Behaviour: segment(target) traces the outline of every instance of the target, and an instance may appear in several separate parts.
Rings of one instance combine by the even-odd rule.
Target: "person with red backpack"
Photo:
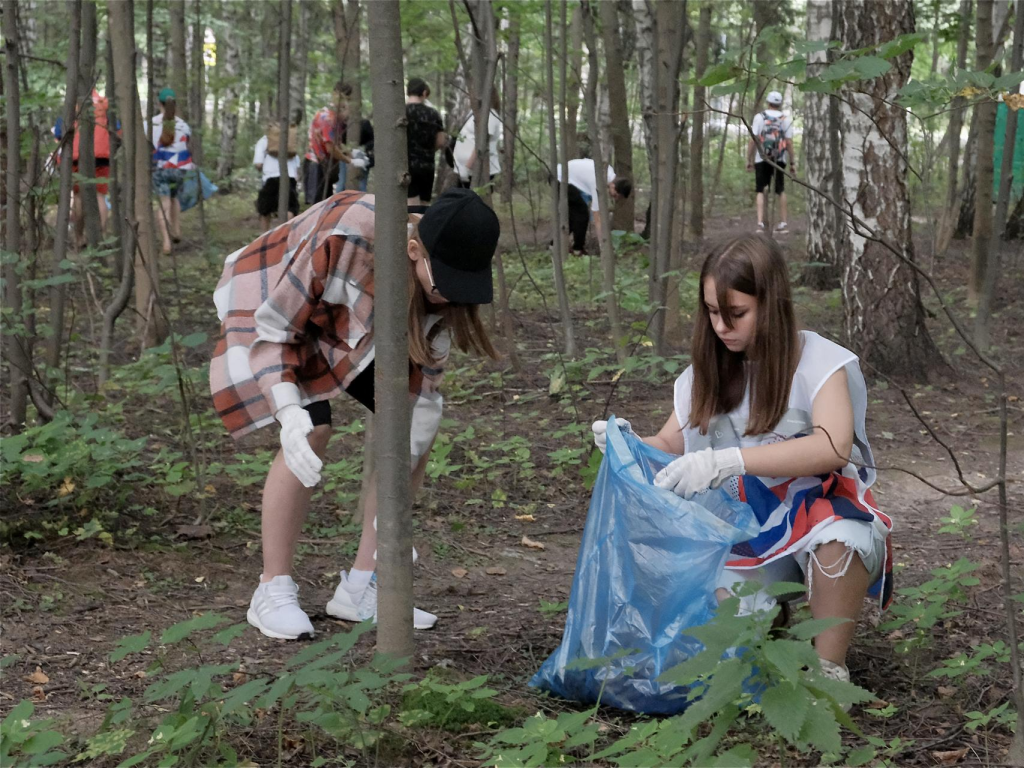
[[[779,220],[775,228],[776,233],[788,232],[788,216],[786,195],[784,189],[785,175],[781,169],[785,169],[788,162],[790,172],[796,173],[796,155],[792,153],[793,123],[792,118],[781,110],[783,99],[779,91],[770,91],[766,98],[767,108],[755,116],[751,128],[755,138],[749,142],[747,156],[747,171],[755,171],[755,180],[758,232],[765,232],[765,190],[774,182],[774,190],[779,199]]]

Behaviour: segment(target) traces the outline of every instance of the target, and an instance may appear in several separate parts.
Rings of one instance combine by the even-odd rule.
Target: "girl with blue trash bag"
[[[761,527],[758,536],[734,546],[715,591],[719,601],[729,598],[742,582],[752,580],[764,585],[781,581],[806,583],[811,612],[815,618],[842,617],[850,620],[822,632],[814,642],[825,676],[849,681],[846,656],[865,597],[871,593],[886,608],[892,596],[891,520],[876,507],[870,488],[877,477],[865,429],[867,392],[856,354],[812,332],[797,330],[786,264],[778,244],[763,234],[741,236],[713,250],[702,266],[691,353],[693,363],[675,380],[673,413],[656,435],[642,439],[649,445],[679,456],[656,475],[654,484],[688,498],[710,488],[724,487],[731,496],[750,505]],[[776,602],[765,591],[741,598],[741,612],[770,609]],[[593,424],[595,444],[605,451],[607,420]],[[616,419],[619,429],[632,432],[628,420]]]

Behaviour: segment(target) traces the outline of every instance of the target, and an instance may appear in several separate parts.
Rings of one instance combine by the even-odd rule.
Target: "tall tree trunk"
[[[564,108],[566,84],[563,70],[561,93],[562,98],[556,103],[554,93],[554,55],[552,4],[550,0],[545,3],[545,51],[549,145],[551,164],[551,216],[553,272],[562,328],[565,355],[575,357],[576,348],[574,332],[563,270],[563,260],[568,250],[566,206],[561,203],[567,202],[568,184],[566,125]],[[556,104],[562,105],[558,110],[562,131],[562,159],[560,163],[555,120]],[[563,51],[567,37],[564,23],[562,27]],[[555,169],[562,168],[562,182],[558,181]]]
[[[571,44],[567,52],[568,58],[562,64],[568,67],[569,80],[566,89],[567,100],[562,103],[566,113],[566,141],[568,149],[568,159],[580,158],[578,117],[582,85],[582,50],[583,42],[581,8],[575,3],[569,31]]]
[[[977,110],[975,106],[970,123],[967,140],[964,150],[963,161],[962,181],[957,203],[954,210],[956,214],[952,236],[955,239],[964,239],[973,233],[977,187],[977,158],[979,122],[977,118]]]
[[[843,109],[845,197],[854,213],[910,260],[914,259],[906,165],[888,141],[892,141],[905,155],[907,143],[906,111],[893,103],[899,91],[908,80],[913,56],[910,51],[892,60],[892,69],[883,76],[858,84],[867,93],[847,92],[844,96],[860,109]],[[852,231],[843,262],[842,286],[847,343],[856,353],[886,374],[918,378],[940,359],[925,326],[916,273],[879,244]],[[847,50],[871,46],[914,32],[913,10],[909,0],[886,0],[869,4],[844,3],[844,43]]]
[[[189,85],[189,126],[192,132],[190,140],[190,150],[197,167],[203,163],[203,141],[205,118],[205,68],[203,58],[203,48],[205,40],[205,28],[202,22],[201,0],[192,0],[191,6],[193,19],[192,23],[191,74]],[[201,193],[198,199],[202,200]]]
[[[498,61],[493,8],[491,0],[467,0],[466,6],[471,18],[473,31],[471,48],[472,90],[475,129],[474,144],[476,152],[476,162],[472,172],[472,187],[477,188],[487,186],[490,173],[490,159],[489,150],[490,142],[489,129],[493,83]],[[489,185],[485,198],[490,205],[491,191]]]
[[[123,250],[124,244],[125,228],[123,224],[125,207],[122,201],[122,185],[120,179],[126,153],[121,149],[124,145],[116,131],[110,131],[110,174],[108,188],[109,192],[110,210],[109,222],[111,231],[115,238],[118,251]],[[107,126],[115,126],[119,123],[114,73],[113,50],[108,26],[105,41],[106,93],[108,101]],[[123,279],[122,268],[123,260],[114,254],[111,259],[114,277],[118,280]]]
[[[1018,124],[1019,111],[1008,109],[1003,144],[1003,152],[1000,173],[998,197],[994,225],[994,236],[1003,237],[1012,196],[1013,172]],[[1024,5],[1020,0],[1016,0],[1010,72],[1018,72],[1024,70]]]
[[[692,118],[692,137],[690,147],[690,198],[691,202],[690,219],[691,230],[696,238],[703,238],[704,218],[704,186],[703,182],[704,168],[704,126],[706,122],[706,88],[698,83],[694,87],[694,98]],[[704,75],[708,60],[708,51],[711,41],[711,24],[712,6],[708,0],[704,0],[700,7],[696,46],[695,79],[699,81]]]
[[[115,68],[115,87],[125,146],[130,148],[125,169],[126,202],[130,197],[131,207],[125,205],[124,215],[129,218],[125,240],[126,247],[131,246],[134,260],[135,307],[138,327],[144,347],[158,346],[166,338],[168,330],[166,315],[158,297],[159,281],[159,261],[154,239],[155,228],[152,209],[150,168],[151,146],[145,135],[135,76],[137,65],[134,31],[134,0],[108,0],[108,13]]]
[[[72,159],[73,132],[76,128],[77,96],[82,4],[82,0],[66,0],[70,19],[69,40],[66,76],[66,92],[63,116],[65,131],[60,157],[60,186],[51,272],[51,277],[61,281],[65,269],[64,265],[67,254],[69,221],[73,180]],[[59,369],[63,344],[66,292],[64,282],[50,286],[50,318],[51,332],[47,352],[47,363],[51,369]]]
[[[987,350],[989,343],[989,329],[993,292],[998,269],[998,247],[993,247],[994,143],[997,103],[985,100],[976,107],[976,121],[978,125],[976,199],[972,245],[972,267],[967,300],[977,306],[975,329],[975,343],[983,350]],[[992,61],[994,46],[992,35],[994,0],[978,0],[976,36],[976,70],[985,70]]]
[[[185,0],[169,0],[170,22],[170,37],[169,66],[170,86],[175,92],[177,103],[178,115],[189,121],[193,119],[191,115],[181,115],[188,107],[187,75],[188,67],[186,56],[186,33]],[[151,114],[155,113],[155,105],[146,105]]]
[[[400,11],[399,0],[376,0],[368,5],[371,77],[377,126],[378,190],[376,199],[375,282],[378,299],[374,318],[376,350],[375,390],[376,394],[375,434],[378,501],[379,609],[378,650],[395,657],[410,657],[414,649],[412,617],[411,498],[409,476],[409,441],[407,301],[397,299],[407,293],[406,230],[407,161]]]
[[[598,175],[597,192],[599,204],[597,215],[600,219],[599,235],[602,272],[602,291],[605,295],[612,346],[619,362],[624,363],[626,358],[625,341],[622,335],[615,284],[615,256],[611,238],[610,198],[606,184],[602,183],[601,174],[607,164],[604,157],[602,144],[599,139],[599,130],[597,118],[597,98],[599,74],[599,63],[597,49],[597,37],[594,29],[593,8],[588,0],[582,0],[583,29],[588,52],[589,74],[585,96],[589,132],[595,168]],[[609,81],[613,63],[609,57]],[[612,7],[614,13],[614,5],[610,3],[601,3]]]
[[[155,84],[156,72],[156,66],[154,42],[154,12],[155,0],[146,0],[146,68],[147,74],[145,107],[143,111],[143,120],[148,140],[152,142],[150,134],[152,127],[151,119],[158,111],[155,107],[157,90]]]
[[[299,22],[295,53],[292,59],[294,65],[290,81],[290,104],[292,110],[300,109],[305,119],[306,111],[306,96],[309,60],[310,17],[315,7],[310,0],[296,0],[299,7]]]
[[[349,145],[357,146],[360,133],[361,109],[360,40],[361,8],[358,0],[335,0],[332,6],[334,17],[336,56],[342,67],[342,79],[349,83],[353,90],[349,103],[348,133],[347,138]],[[349,165],[346,185],[348,189],[358,189],[360,178],[353,167]]]
[[[22,252],[21,237],[21,124],[19,69],[19,27],[17,19],[17,0],[3,0],[5,58],[4,77],[4,91],[6,102],[6,124],[5,128],[6,150],[6,179],[4,207],[6,213],[4,249],[20,261]],[[32,367],[29,335],[18,329],[23,323],[23,297],[17,261],[11,260],[3,267],[4,287],[4,303],[10,314],[10,327],[3,344],[4,356],[8,359],[10,380],[8,411],[8,423],[15,432],[20,432],[25,425],[28,397],[28,377]]]
[[[639,67],[640,99],[643,130],[647,153],[652,190],[654,186],[657,173],[654,144],[654,119],[655,113],[654,100],[655,44],[655,20],[647,0],[633,0],[633,9],[636,28],[636,49]],[[653,277],[650,281],[650,294],[653,299]]]
[[[503,89],[503,134],[502,185],[502,201],[511,204],[514,185],[515,151],[518,111],[518,91],[517,87],[519,63],[521,15],[513,10],[508,31],[508,45],[507,54],[503,64],[504,68]]]
[[[601,21],[606,62],[607,92],[612,118],[610,125],[612,141],[614,148],[614,167],[617,177],[634,181],[632,148],[632,136],[625,78],[625,63],[623,57],[617,3],[610,1],[597,3]],[[612,225],[613,229],[634,232],[635,195],[631,194],[628,198],[616,200]]]
[[[665,356],[669,353],[666,334],[666,304],[670,288],[668,276],[671,260],[677,174],[680,123],[678,111],[680,97],[679,74],[682,55],[684,22],[686,17],[686,1],[658,0],[655,10],[656,24],[657,58],[654,79],[656,113],[654,147],[656,164],[658,168],[657,181],[652,191],[652,218],[651,261],[654,267],[653,281],[655,305],[660,308],[650,326],[657,354]]]
[[[224,96],[221,111],[221,128],[217,178],[223,180],[229,178],[233,168],[236,141],[238,133],[239,113],[240,105],[239,98],[240,88],[242,84],[240,76],[240,51],[237,28],[232,22],[238,9],[235,3],[227,3],[224,8],[228,15],[228,23],[220,37],[222,45],[218,51],[218,59],[222,64]]]
[[[290,72],[291,20],[292,13],[291,0],[281,0],[281,20],[279,42],[278,122],[280,139],[278,150],[278,157],[280,170],[279,185],[278,212],[279,221],[282,225],[288,221],[290,190],[288,167],[289,108],[290,94]]]
[[[96,77],[97,45],[97,15],[96,0],[84,0],[82,11],[82,39],[79,70],[79,93],[81,103],[79,121],[79,173],[90,180],[96,177],[96,164],[94,148],[95,128],[95,116],[91,95]],[[82,212],[84,223],[85,242],[93,249],[98,246],[102,237],[99,205],[95,186],[80,185]]]
[[[827,192],[838,202],[842,197],[842,149],[840,143],[840,104],[838,95],[808,92],[805,96],[804,152],[807,180],[810,185]],[[808,197],[807,265],[803,278],[804,284],[817,290],[829,290],[838,287],[840,254],[845,250],[847,228],[844,217],[825,197],[812,193]],[[837,7],[840,0],[810,0],[807,7],[807,40],[824,41],[841,39],[841,13]],[[808,77],[817,76],[835,57],[830,50],[812,52],[808,58]]]

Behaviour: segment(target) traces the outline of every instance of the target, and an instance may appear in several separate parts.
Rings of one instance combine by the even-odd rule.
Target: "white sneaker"
[[[822,658],[820,664],[822,677],[847,683],[851,681],[850,674],[848,668],[826,659]],[[851,704],[842,704],[841,706],[844,711],[849,712],[851,708]]]
[[[348,573],[342,569],[340,583],[326,608],[328,614],[336,618],[352,622],[361,622],[372,618],[375,624],[377,620],[377,589],[375,581],[371,581],[362,591],[352,588],[348,579]],[[420,630],[430,629],[437,623],[437,616],[414,607],[414,628]]]
[[[775,228],[775,231],[779,233],[788,232],[788,226],[786,222],[782,221],[783,222],[779,222]]]
[[[300,608],[297,597],[298,587],[289,575],[278,575],[268,582],[260,584],[254,592],[247,614],[247,619],[250,624],[258,629],[266,636],[277,639],[293,640],[305,636],[312,639],[315,632],[308,615]]]

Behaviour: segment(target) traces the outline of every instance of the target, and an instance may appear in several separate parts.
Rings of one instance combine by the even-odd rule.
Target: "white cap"
[[[766,101],[768,104],[775,105],[781,105],[783,101],[783,98],[781,93],[777,91],[772,91],[767,94]]]

